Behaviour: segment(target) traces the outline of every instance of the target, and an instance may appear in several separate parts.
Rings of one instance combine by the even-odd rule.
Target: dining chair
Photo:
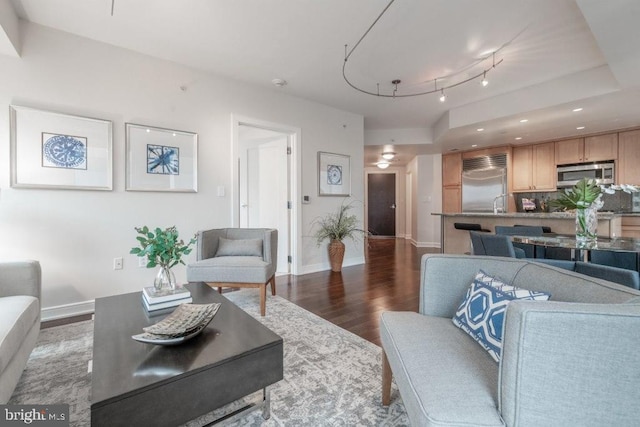
[[[470,231],[472,242],[479,239],[481,242],[481,247],[484,253],[476,253],[474,246],[474,255],[479,255],[496,256],[516,258],[525,258],[526,256],[525,252],[520,248],[515,248],[509,237],[510,236],[475,232],[474,231]]]

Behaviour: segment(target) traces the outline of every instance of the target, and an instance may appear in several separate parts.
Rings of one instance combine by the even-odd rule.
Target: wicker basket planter
[[[331,269],[334,272],[341,272],[344,257],[345,249],[345,245],[342,241],[338,240],[331,240],[331,242],[328,246]]]

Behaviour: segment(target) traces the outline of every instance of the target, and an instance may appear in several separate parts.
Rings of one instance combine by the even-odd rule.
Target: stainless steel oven
[[[595,163],[572,165],[557,166],[557,187],[560,188],[572,187],[579,181],[584,178],[593,179],[599,184],[604,185],[614,184],[615,174],[615,167],[613,162],[609,162],[605,163]]]

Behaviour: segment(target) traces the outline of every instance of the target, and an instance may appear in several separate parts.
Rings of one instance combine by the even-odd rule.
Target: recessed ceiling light
[[[575,128],[578,130],[586,129],[585,128],[585,126],[579,126]]]
[[[522,137],[515,137],[515,140],[522,140]]]
[[[484,128],[478,128],[477,131],[480,132],[484,131]]]
[[[478,146],[477,144],[472,144],[471,147],[474,148]]]
[[[521,118],[520,123],[524,123],[528,122],[528,119],[522,119]]]
[[[579,112],[583,110],[583,108],[579,107],[580,108],[576,108],[571,111],[575,112]]]

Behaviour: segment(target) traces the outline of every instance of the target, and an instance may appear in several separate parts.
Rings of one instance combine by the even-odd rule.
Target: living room
[[[237,226],[237,170],[234,160],[235,138],[238,123],[266,124],[276,128],[291,129],[299,138],[293,150],[296,190],[293,196],[292,273],[301,276],[330,269],[326,245],[317,246],[313,234],[313,220],[338,208],[344,198],[318,196],[318,152],[338,153],[350,159],[350,197],[361,204],[367,199],[365,175],[377,171],[377,157],[393,139],[405,152],[397,151],[403,163],[393,163],[388,170],[403,178],[410,171],[415,185],[411,190],[411,223],[403,224],[401,233],[416,246],[432,246],[436,251],[440,236],[439,218],[430,214],[441,210],[441,155],[449,138],[452,149],[467,143],[477,128],[471,123],[454,124],[467,113],[492,110],[487,103],[466,108],[462,103],[451,109],[451,131],[443,140],[438,139],[440,128],[419,129],[415,123],[387,128],[367,123],[367,112],[333,106],[295,93],[296,77],[306,72],[311,80],[321,81],[323,76],[307,70],[306,61],[315,55],[315,51],[295,51],[299,68],[275,69],[264,75],[265,84],[248,83],[243,72],[264,58],[244,57],[235,76],[224,68],[235,48],[234,37],[244,29],[241,13],[225,24],[225,5],[210,25],[219,27],[226,44],[219,55],[186,65],[163,54],[163,47],[175,51],[170,32],[157,41],[153,52],[139,53],[134,45],[150,25],[139,14],[136,18],[140,28],[133,28],[125,21],[130,10],[124,1],[95,1],[81,14],[83,6],[73,5],[67,12],[64,2],[0,1],[0,25],[3,29],[0,67],[0,118],[2,161],[0,184],[0,227],[5,243],[0,250],[1,259],[36,259],[42,266],[42,320],[93,313],[95,299],[138,291],[156,275],[152,269],[143,268],[129,251],[136,243],[135,227],[176,226],[185,240],[200,230]],[[111,189],[104,191],[12,187],[10,105],[112,122],[112,156]],[[197,133],[197,192],[127,191],[127,150],[125,128],[126,123]],[[317,5],[286,5],[293,9],[269,26],[286,26],[288,21],[297,19],[297,29],[314,15],[332,16],[353,31],[331,35],[319,31],[312,36],[331,39],[338,76],[331,76],[330,83],[355,93],[339,76],[345,42],[352,47],[386,4],[367,5],[367,14],[358,13],[364,2],[339,12]],[[129,44],[101,41],[80,35],[87,29],[55,28],[56,15],[88,27],[97,14],[101,23],[99,30],[113,37],[129,37]],[[361,241],[346,240],[345,267],[365,264],[365,248]],[[365,103],[389,102],[396,106],[404,99],[385,100],[358,93]],[[185,56],[210,42],[203,39],[184,47]],[[263,56],[285,55],[275,40]],[[361,225],[367,222],[364,203],[354,210]],[[437,95],[428,95],[429,100],[413,101],[414,111],[420,103],[438,103]],[[186,267],[176,266],[178,281],[186,282]],[[277,86],[270,82],[275,77],[285,77],[289,84]],[[512,106],[533,111],[541,107],[522,101],[527,106]],[[251,4],[246,12],[260,14],[260,6]],[[138,4],[134,8],[136,12],[158,5]],[[122,269],[114,269],[114,259],[122,258]],[[572,97],[583,88],[566,88]],[[283,33],[282,38],[296,38],[298,33]],[[631,126],[621,119],[615,129]],[[480,143],[490,144],[491,137],[482,136]],[[441,116],[449,107],[439,107]],[[48,12],[39,16],[39,7]],[[454,99],[455,88],[447,96]],[[167,15],[173,6],[167,3]],[[185,260],[195,260],[195,253]]]

